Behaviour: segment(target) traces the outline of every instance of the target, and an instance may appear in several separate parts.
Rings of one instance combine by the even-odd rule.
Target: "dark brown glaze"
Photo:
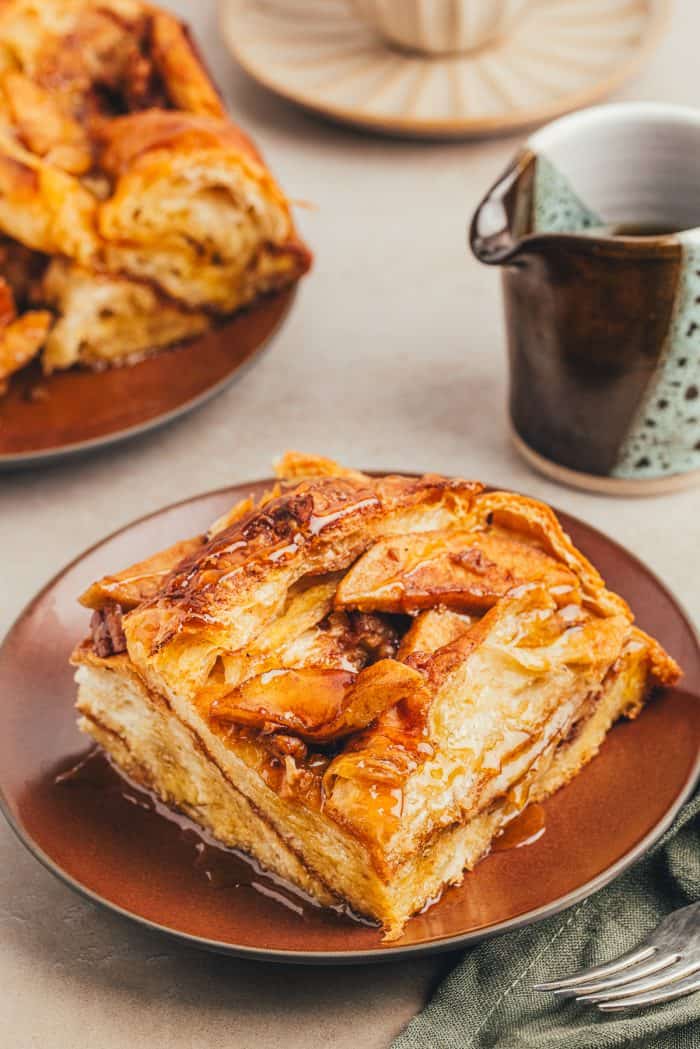
[[[510,368],[510,412],[515,429],[527,445],[546,458],[576,471],[607,476],[613,467],[621,445],[657,366],[670,323],[681,266],[681,245],[673,236],[649,242],[638,237],[596,237],[591,235],[531,234],[535,158],[525,151],[488,195],[489,207],[501,208],[503,228],[486,238],[479,235],[477,217],[472,228],[471,247],[482,262],[504,266],[503,283]]]
[[[132,800],[116,798],[105,808],[99,789],[56,783],[56,774],[67,770],[88,747],[75,725],[75,688],[67,655],[85,628],[85,611],[74,600],[87,581],[184,535],[197,533],[252,489],[259,495],[270,485],[266,482],[218,492],[178,505],[136,523],[99,545],[59,575],[22,615],[0,650],[0,694],[3,698],[3,731],[0,735],[0,780],[5,808],[23,840],[44,853],[47,865],[110,906],[120,908],[137,920],[151,922],[179,936],[215,942],[221,950],[305,960],[311,951],[340,952],[344,961],[399,955],[402,950],[433,950],[482,936],[495,926],[522,920],[536,908],[560,909],[562,897],[579,894],[590,879],[602,879],[613,863],[629,858],[688,788],[700,745],[700,654],[692,627],[661,583],[627,552],[590,527],[562,514],[563,525],[613,586],[629,600],[643,628],[654,634],[685,667],[684,691],[670,688],[659,694],[636,721],[622,723],[611,732],[598,758],[566,787],[545,803],[546,833],[533,844],[492,854],[457,888],[448,890],[437,905],[410,921],[402,938],[387,949],[378,930],[314,907],[295,909],[298,896],[285,894],[284,906],[265,890],[251,892],[250,879],[229,856],[213,858],[207,847],[198,863],[196,839],[182,841],[182,823],[175,825]]]
[[[292,491],[284,491],[214,535],[207,544],[181,563],[165,579],[159,591],[132,613],[126,624],[127,638],[143,640],[148,654],[156,654],[184,630],[203,628],[215,620],[217,601],[254,584],[273,569],[290,568],[290,582],[303,576],[335,571],[347,565],[367,547],[370,525],[393,511],[437,503],[448,493],[464,499],[466,505],[483,489],[481,483],[432,475],[417,478],[394,475],[383,477],[324,477],[298,483]],[[334,540],[334,549],[327,541],[330,535]]]
[[[34,363],[11,378],[9,393],[0,399],[0,467],[17,457],[78,450],[87,442],[105,443],[157,425],[194,407],[209,394],[228,381],[264,347],[286,316],[294,297],[294,290],[288,290],[262,299],[259,304],[204,335],[182,345],[164,350],[136,365],[103,371],[73,370],[43,376],[38,365]],[[43,392],[42,398],[35,398],[32,393],[40,386]]]

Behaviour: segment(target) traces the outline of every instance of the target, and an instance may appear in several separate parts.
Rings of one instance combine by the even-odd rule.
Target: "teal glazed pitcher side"
[[[636,192],[647,201],[651,196],[635,171],[630,173],[632,188],[625,187],[625,170],[613,172],[609,190],[597,194],[591,175],[584,194],[547,155],[527,146],[481,201],[469,230],[472,251],[482,263],[501,266],[510,370],[509,410],[516,443],[530,461],[552,476],[587,488],[641,494],[679,487],[700,478],[700,230],[644,235],[614,234],[616,223],[629,222]],[[683,220],[684,215],[665,216],[661,200],[656,211],[640,215],[646,222],[653,216],[661,229]],[[640,106],[614,106],[600,109],[625,113]],[[584,113],[557,123],[575,123]]]

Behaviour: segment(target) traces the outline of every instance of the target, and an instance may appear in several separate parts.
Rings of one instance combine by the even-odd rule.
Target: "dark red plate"
[[[136,365],[97,372],[78,368],[43,377],[37,363],[14,375],[7,395],[0,398],[0,470],[47,462],[133,437],[168,422],[193,409],[224,389],[265,346],[282,322],[294,298],[294,288],[263,298],[258,304],[202,336],[160,352]]]
[[[595,892],[643,854],[662,833],[692,790],[700,769],[700,646],[688,619],[661,582],[627,551],[586,524],[561,514],[564,526],[613,587],[629,600],[641,626],[658,637],[685,669],[682,688],[666,690],[650,703],[638,720],[615,726],[597,758],[570,784],[545,803],[545,833],[533,844],[492,854],[427,912],[410,921],[400,941],[384,946],[377,930],[302,902],[268,878],[202,844],[193,829],[157,813],[148,798],[128,788],[93,759],[79,775],[55,782],[90,749],[75,725],[73,676],[67,660],[74,643],[85,634],[88,616],[75,597],[98,576],[138,560],[180,538],[202,530],[237,499],[268,484],[260,482],[207,494],[141,519],[97,545],[62,571],[21,615],[0,650],[0,694],[4,726],[0,738],[0,784],[4,812],[23,842],[51,871],[96,902],[192,944],[248,957],[299,962],[363,962],[449,949],[549,916]]]

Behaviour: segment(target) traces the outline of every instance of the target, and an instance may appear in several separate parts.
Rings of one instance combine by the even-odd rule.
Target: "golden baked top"
[[[169,13],[140,0],[0,0],[0,234],[6,266],[0,270],[15,294],[20,313],[37,306],[69,321],[35,343],[34,354],[46,343],[45,371],[78,363],[113,362],[147,352],[158,338],[157,326],[135,316],[129,331],[129,314],[169,312],[172,336],[160,335],[161,343],[201,331],[217,316],[229,314],[261,294],[292,283],[309,267],[310,255],[295,233],[288,203],[250,139],[228,119],[221,99],[185,27]],[[102,312],[93,317],[81,292],[90,278]],[[0,383],[13,372],[7,354],[0,358]],[[120,324],[104,324],[96,338],[101,321],[119,314]],[[60,261],[59,275],[47,263]]]
[[[225,113],[219,96],[180,23],[169,14],[137,0],[0,0],[0,230],[31,249],[49,254],[63,254],[87,264],[100,255],[99,215],[102,197],[110,195],[110,176],[101,163],[102,141],[115,117],[150,111],[180,110],[225,123]]]
[[[672,659],[636,627],[625,600],[608,590],[598,572],[572,544],[549,506],[513,493],[484,490],[480,483],[434,475],[376,477],[341,468],[330,460],[289,454],[280,462],[280,482],[258,502],[243,500],[205,534],[178,544],[133,567],[97,581],[81,598],[93,611],[93,640],[76,650],[77,661],[120,662],[169,702],[191,704],[222,741],[242,754],[278,793],[301,804],[316,806],[387,855],[401,831],[403,850],[436,824],[458,819],[486,804],[506,769],[571,724],[572,713],[598,692],[627,650],[644,651],[650,683],[674,681],[680,671]]]
[[[36,153],[54,137],[63,146],[69,130],[50,121],[42,125],[35,107],[38,100],[46,102],[46,117],[62,112],[63,121],[72,119],[84,126],[100,117],[156,107],[178,109],[220,118],[225,116],[224,106],[184,26],[168,12],[141,0],[0,0],[0,59],[5,76],[10,77],[7,103],[29,148]]]

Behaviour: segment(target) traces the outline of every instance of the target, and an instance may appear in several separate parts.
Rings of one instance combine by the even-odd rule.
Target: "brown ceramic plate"
[[[71,370],[44,377],[36,364],[15,375],[8,394],[0,399],[0,470],[45,462],[129,438],[166,423],[195,408],[225,388],[270,340],[283,320],[295,295],[293,289],[265,297],[260,303],[204,335],[161,352],[133,366],[102,371]]]
[[[599,889],[640,856],[659,837],[692,790],[700,767],[700,658],[698,641],[685,615],[660,581],[628,552],[586,524],[562,514],[563,524],[612,585],[629,600],[642,626],[657,636],[685,668],[683,689],[668,689],[651,702],[637,721],[621,723],[612,730],[598,757],[569,785],[545,803],[546,832],[534,844],[492,854],[433,907],[410,922],[402,938],[387,948],[374,928],[306,904],[242,862],[202,842],[191,825],[163,817],[147,796],[130,788],[93,757],[79,773],[56,780],[89,752],[88,744],[75,727],[73,705],[75,690],[67,658],[75,642],[86,632],[87,614],[75,598],[94,578],[204,528],[243,494],[263,488],[260,482],[207,494],[147,516],[108,538],[63,570],[23,612],[0,650],[0,695],[3,706],[3,731],[0,735],[0,783],[4,811],[20,838],[51,871],[98,903],[194,945],[255,958],[300,962],[366,962],[453,948],[554,914]]]

